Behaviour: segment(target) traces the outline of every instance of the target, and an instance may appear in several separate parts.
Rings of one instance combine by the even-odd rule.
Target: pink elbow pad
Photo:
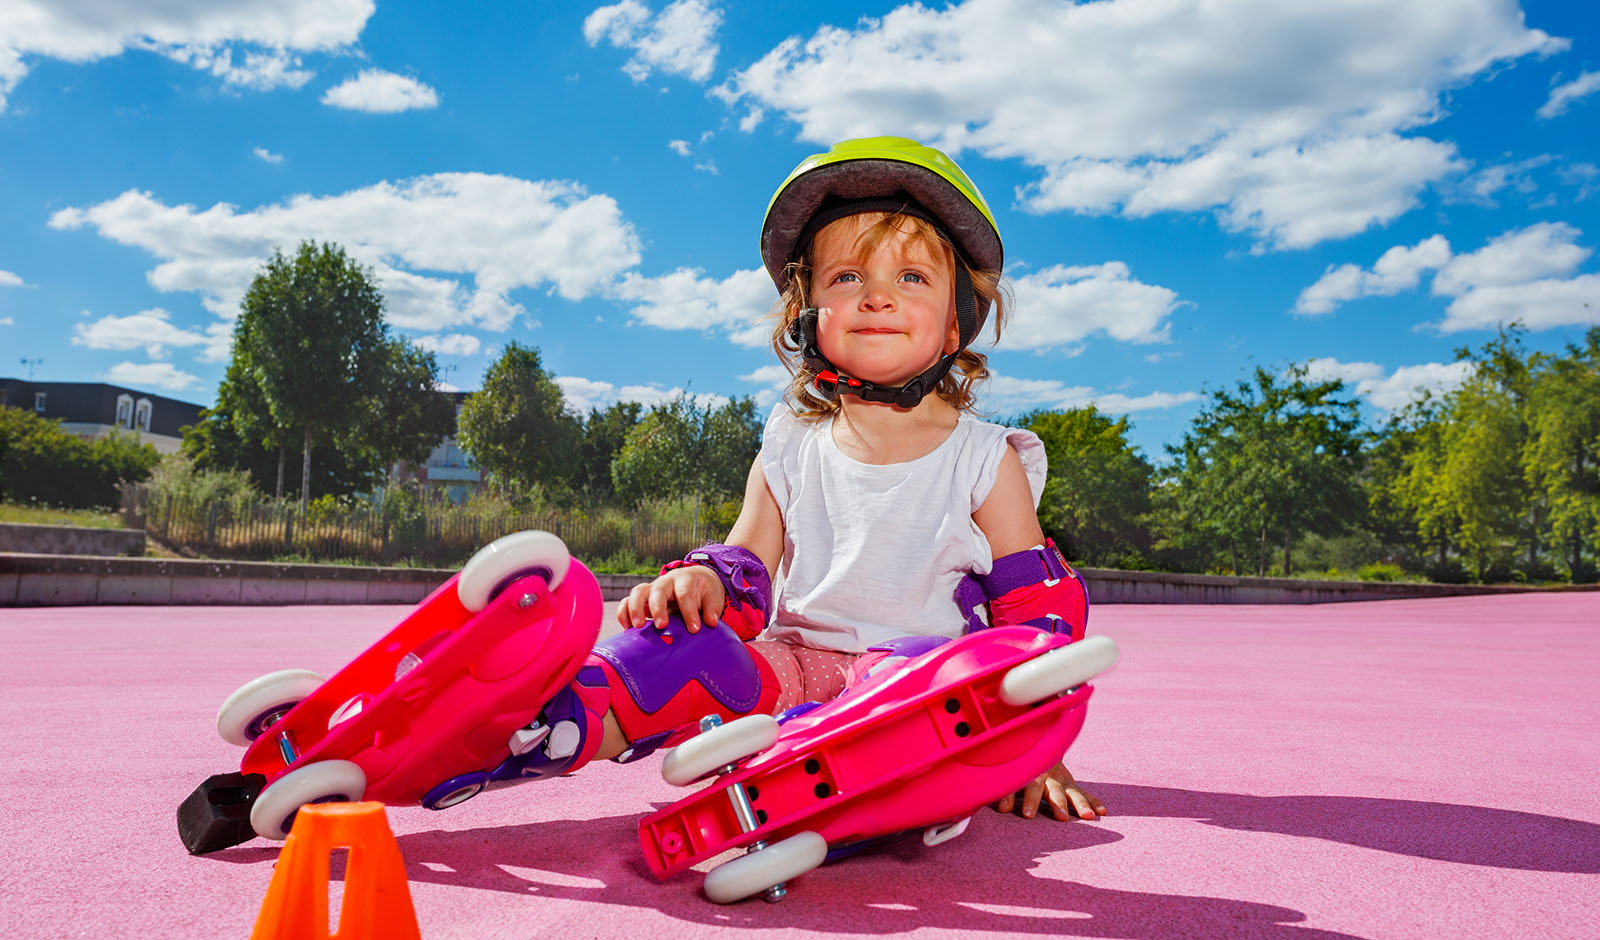
[[[957,588],[956,599],[968,624],[967,632],[994,626],[1026,625],[1049,632],[1068,634],[1076,641],[1084,636],[1089,603],[1086,585],[1081,575],[1067,564],[1053,541],[1047,540],[1044,546],[1011,554],[996,560],[988,575],[968,575]],[[990,620],[986,624],[976,609],[986,601],[989,605]]]

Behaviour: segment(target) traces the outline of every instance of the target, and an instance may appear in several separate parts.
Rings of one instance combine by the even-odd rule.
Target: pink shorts
[[[815,649],[775,640],[758,640],[747,643],[748,647],[764,659],[777,677],[780,689],[773,713],[777,714],[796,705],[810,701],[825,702],[839,695],[856,678],[852,673],[852,668],[860,654]]]

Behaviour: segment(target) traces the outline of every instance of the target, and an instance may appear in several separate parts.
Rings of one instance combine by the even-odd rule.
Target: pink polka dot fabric
[[[807,701],[825,702],[839,695],[846,687],[846,679],[850,668],[860,654],[814,649],[781,641],[759,640],[746,644],[751,650],[766,660],[779,680],[780,690],[774,713],[778,713]]]

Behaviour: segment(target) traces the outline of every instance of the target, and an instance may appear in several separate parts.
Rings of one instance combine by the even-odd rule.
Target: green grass
[[[43,506],[8,503],[0,503],[0,523],[13,523],[43,525],[63,525],[111,529],[123,527],[119,513],[97,510],[59,509]]]

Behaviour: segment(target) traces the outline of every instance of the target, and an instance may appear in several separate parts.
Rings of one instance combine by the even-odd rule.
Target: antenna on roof
[[[29,382],[33,380],[35,368],[43,363],[43,358],[34,358],[22,357],[20,360],[21,364],[26,368]]]

